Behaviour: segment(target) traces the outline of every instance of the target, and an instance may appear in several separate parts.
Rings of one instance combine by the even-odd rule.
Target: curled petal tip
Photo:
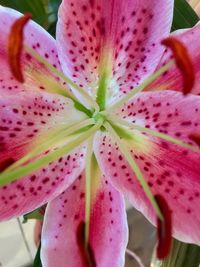
[[[23,45],[23,31],[25,26],[32,16],[32,15],[28,13],[26,14],[15,21],[11,28],[8,39],[8,59],[11,71],[14,76],[19,82],[23,83],[24,81],[22,70],[21,61],[20,62]]]
[[[93,250],[92,249],[89,243],[85,247],[85,224],[82,220],[82,222],[80,222],[77,228],[76,238],[77,236],[77,242],[79,249],[83,264],[84,267],[95,267],[97,266],[96,263]]]
[[[157,251],[157,255],[158,259],[163,259],[167,257],[170,251],[172,238],[172,228],[171,211],[165,199],[160,195],[156,195],[155,198],[161,211],[163,215],[163,220],[162,220],[159,218],[157,218],[157,234],[158,240]]]
[[[193,64],[187,49],[184,44],[174,37],[171,37],[164,39],[161,43],[172,50],[176,63],[177,67],[178,67],[182,74],[183,80],[183,94],[186,95],[191,92],[192,89],[194,85],[195,79],[195,74]]]

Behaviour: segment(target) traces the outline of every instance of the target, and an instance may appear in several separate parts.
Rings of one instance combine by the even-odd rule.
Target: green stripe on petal
[[[88,148],[86,158],[86,169],[85,173],[86,179],[86,188],[85,192],[86,192],[85,213],[85,246],[87,247],[89,241],[90,223],[91,208],[94,203],[95,203],[97,194],[98,191],[101,186],[101,172],[99,168],[98,163],[95,156],[93,152],[93,143],[94,139],[92,136],[88,144]]]
[[[157,203],[149,187],[140,170],[138,166],[134,160],[128,149],[124,145],[118,135],[112,127],[107,121],[104,125],[104,126],[111,136],[116,142],[127,161],[135,174],[142,187],[153,207],[157,215],[160,219],[163,219],[163,216]]]
[[[93,119],[89,119],[82,122],[74,124],[70,126],[64,127],[50,133],[49,132],[47,136],[43,136],[35,145],[34,143],[35,149],[30,152],[10,166],[6,171],[6,172],[14,169],[18,167],[34,157],[37,156],[41,153],[53,147],[59,143],[65,140],[66,142],[66,140],[69,135],[76,134],[76,131],[90,125],[94,124],[94,120]]]
[[[90,219],[91,201],[91,183],[92,175],[91,171],[92,165],[93,144],[93,137],[91,137],[88,142],[86,157],[86,167],[85,171],[86,183],[86,187],[85,192],[86,192],[85,211],[85,247],[87,248],[89,241],[89,237]]]
[[[125,126],[133,130],[135,130],[134,129],[144,133],[151,134],[149,135],[154,136],[170,142],[180,146],[188,149],[195,152],[200,152],[200,150],[199,148],[184,142],[179,139],[163,133],[157,132],[159,131],[152,130],[148,128],[137,125],[133,123],[128,122],[122,119],[120,119],[115,116],[110,115],[109,117],[112,122],[115,123]],[[127,130],[128,134],[129,133],[131,132]]]
[[[53,66],[41,56],[37,53],[31,48],[26,46],[25,49],[28,53],[29,53],[37,60],[43,64],[48,67],[48,69],[52,71],[53,73],[57,75],[74,88],[94,109],[98,111],[99,109],[98,105],[97,104],[92,98],[92,97],[87,94],[84,90],[71,80],[64,75],[63,73]],[[73,100],[77,98],[73,97]],[[77,100],[76,100],[77,102],[79,101]]]
[[[103,53],[101,62],[99,67],[100,71],[99,77],[100,75],[99,82],[99,88],[98,86],[96,101],[99,106],[100,110],[101,111],[105,110],[106,106],[107,88],[108,90],[109,83],[111,79],[112,61],[111,51],[110,53],[109,50],[110,49],[105,49],[104,53]]]
[[[119,100],[119,101],[114,104],[104,112],[101,112],[106,115],[107,115],[112,111],[121,107],[122,106],[129,100],[133,97],[137,95],[137,94],[141,92],[154,81],[164,73],[168,70],[171,69],[169,68],[175,64],[175,62],[176,61],[172,60],[165,65],[159,69],[145,80],[142,84],[136,87],[131,91],[124,97]]]
[[[37,159],[36,160],[25,165],[17,169],[9,171],[6,171],[0,174],[0,185],[4,185],[11,182],[30,174],[35,171],[45,166],[63,156],[67,154],[77,147],[85,141],[92,135],[101,127],[103,121],[99,121],[98,123],[86,132],[81,135],[77,138],[73,140],[54,151],[49,153],[50,154],[45,155],[41,158]]]

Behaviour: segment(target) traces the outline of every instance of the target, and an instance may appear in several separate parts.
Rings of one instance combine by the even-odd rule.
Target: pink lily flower
[[[176,38],[185,44],[193,60],[193,66],[197,77],[193,92],[186,96],[182,94],[183,78],[171,58],[171,52],[165,52],[161,42],[170,32],[173,10],[173,0],[145,0],[141,1],[127,0],[104,1],[96,0],[63,0],[59,11],[56,41],[43,29],[31,20],[24,28],[24,49],[21,56],[21,61],[24,83],[17,81],[11,73],[8,61],[7,42],[13,24],[22,15],[8,8],[0,7],[0,64],[1,68],[0,81],[0,185],[0,219],[5,220],[27,213],[48,202],[42,231],[41,258],[43,267],[60,266],[82,267],[89,266],[123,266],[128,237],[127,222],[123,195],[155,225],[157,217],[162,219],[163,209],[153,196],[160,195],[165,199],[171,211],[173,236],[185,242],[200,244],[200,230],[199,200],[200,196],[199,143],[200,122],[199,59],[199,39],[200,25],[186,31],[176,34]],[[85,240],[87,251],[83,250]]]

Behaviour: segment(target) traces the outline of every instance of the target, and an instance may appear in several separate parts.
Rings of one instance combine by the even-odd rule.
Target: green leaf
[[[39,24],[45,28],[48,28],[49,25],[48,20],[48,15],[45,8],[44,4],[42,0],[0,0],[0,4],[4,6],[12,8],[17,10],[21,12],[21,13],[25,13],[30,12],[32,15],[34,20]]]
[[[24,218],[23,223],[25,223],[30,219],[44,220],[43,219],[43,215],[41,213],[41,208],[40,208],[38,209],[37,209],[31,212],[24,215],[23,218],[23,220]]]
[[[56,29],[57,22],[55,19],[55,21],[51,23],[47,30],[53,37],[55,37]]]
[[[62,1],[63,0],[49,0],[49,4],[54,12],[57,14],[58,8]]]
[[[174,7],[174,17],[172,27],[172,31],[178,30],[179,29],[190,28],[194,26],[199,20],[199,18],[198,16],[192,8],[186,1],[187,0],[175,0]]]
[[[57,19],[58,9],[60,5],[62,0],[49,0],[49,11],[51,14],[51,18],[50,16],[51,21],[50,25],[48,29],[48,32],[54,37],[55,37],[56,29]]]
[[[184,243],[175,239],[173,239],[173,243],[172,248],[170,254],[166,259],[162,261],[156,260],[156,258],[153,258],[152,264],[156,267],[199,267],[200,263],[200,247],[196,245]]]
[[[34,260],[33,267],[42,267],[42,265],[40,257],[41,243],[39,246]]]
[[[187,246],[187,251],[186,249],[185,257],[182,267],[186,267],[190,266],[197,267],[200,265],[200,247],[196,245],[191,244]]]

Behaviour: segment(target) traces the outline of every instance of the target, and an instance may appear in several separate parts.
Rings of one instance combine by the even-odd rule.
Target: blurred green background
[[[48,32],[54,36],[55,36],[56,23],[57,19],[57,14],[58,8],[61,2],[61,0],[0,0],[1,5],[13,8],[21,12],[22,13],[26,13],[28,12],[32,14],[34,20],[47,30]]]

